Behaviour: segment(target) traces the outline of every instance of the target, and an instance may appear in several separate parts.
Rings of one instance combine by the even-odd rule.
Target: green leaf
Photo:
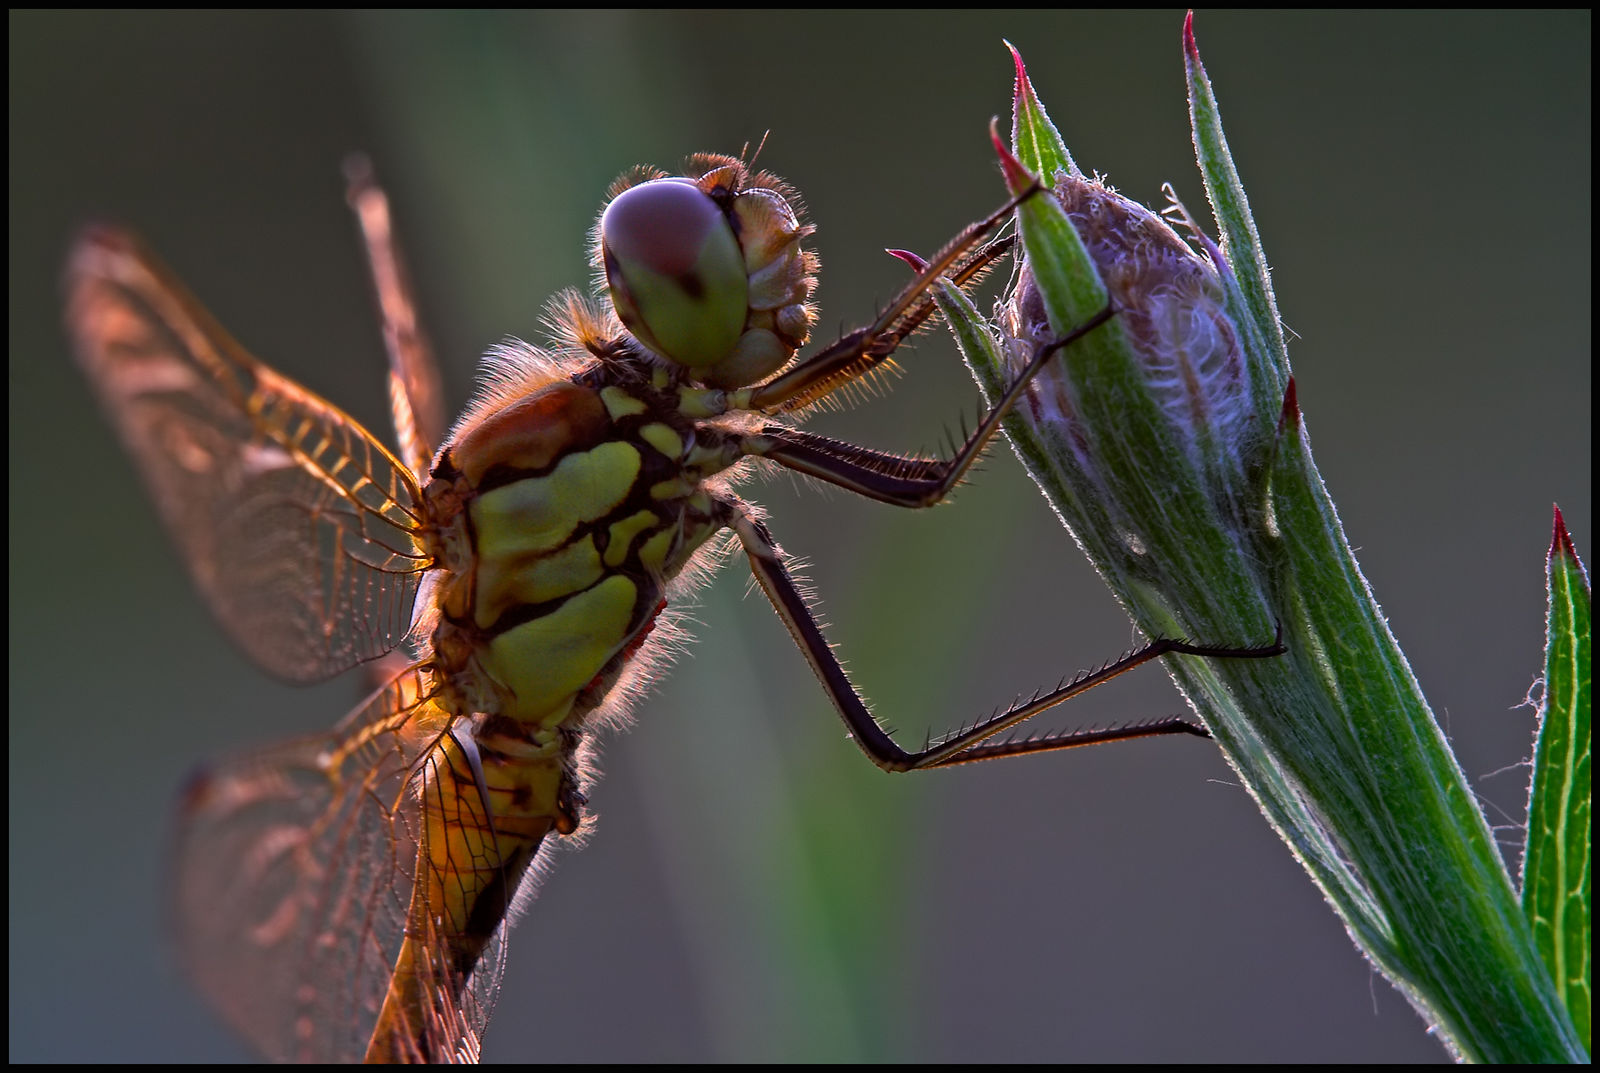
[[[1522,903],[1539,951],[1563,997],[1585,1048],[1592,1050],[1591,960],[1591,593],[1586,570],[1575,552],[1558,507],[1547,563],[1548,604],[1545,688],[1530,791],[1527,843],[1523,864]]]

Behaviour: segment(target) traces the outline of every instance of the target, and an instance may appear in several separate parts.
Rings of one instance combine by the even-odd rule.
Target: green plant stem
[[[1274,828],[1317,883],[1361,950],[1409,999],[1456,1057],[1479,1061],[1586,1061],[1588,1057],[1537,950],[1488,825],[1356,562],[1310,452],[1256,232],[1192,38],[1186,37],[1197,151],[1225,243],[1217,290],[1245,364],[1218,406],[1236,403],[1242,416],[1232,428],[1175,416],[1153,383],[1151,356],[1134,345],[1129,311],[1063,352],[1004,426],[1019,456],[1112,590],[1145,634],[1240,646],[1264,644],[1279,627],[1289,652],[1273,661],[1166,657],[1167,667]],[[1106,303],[1100,272],[1056,197],[1034,197],[1018,211],[1020,238],[1052,332],[1062,336]],[[940,303],[983,388],[993,398],[1016,368],[1018,339],[1002,343],[961,293],[947,286]],[[1070,160],[1018,63],[1017,143],[1030,169]],[[1027,177],[1008,164],[1013,191]]]

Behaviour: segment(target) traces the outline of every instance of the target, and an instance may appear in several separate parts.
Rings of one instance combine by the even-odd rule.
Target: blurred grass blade
[[[1557,507],[1547,564],[1548,606],[1545,688],[1531,782],[1526,850],[1523,865],[1522,903],[1539,951],[1563,997],[1585,1048],[1592,1049],[1591,861],[1591,592],[1586,570],[1577,555]]]

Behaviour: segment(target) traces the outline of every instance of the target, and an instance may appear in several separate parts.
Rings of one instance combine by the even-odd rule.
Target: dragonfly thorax
[[[582,724],[587,712],[604,702],[620,665],[634,655],[658,615],[671,583],[722,524],[713,492],[703,482],[740,460],[713,423],[692,420],[681,412],[674,372],[635,355],[596,363],[568,380],[549,382],[464,428],[442,449],[429,486],[431,500],[454,507],[454,515],[432,519],[434,531],[456,531],[472,548],[455,571],[441,563],[435,598],[441,614],[433,636],[433,653],[445,680],[468,710],[494,709],[533,728]]]

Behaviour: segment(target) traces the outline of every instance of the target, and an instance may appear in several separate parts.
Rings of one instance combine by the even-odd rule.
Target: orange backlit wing
[[[323,679],[395,648],[409,631],[417,587],[430,561],[424,549],[416,478],[373,436],[337,408],[255,360],[220,328],[167,270],[124,233],[100,229],[86,233],[75,247],[67,274],[68,326],[79,358],[138,464],[199,588],[230,635],[262,668],[291,682]]]
[[[411,667],[363,703],[334,731],[242,757],[197,775],[183,796],[177,913],[183,957],[202,989],[240,1031],[273,1060],[358,1062],[366,1053],[406,934],[423,939],[408,985],[423,995],[427,1052],[404,1055],[416,1061],[473,1059],[497,989],[503,962],[503,924],[463,987],[441,941],[427,942],[435,907],[414,904],[414,892],[431,886],[414,883],[419,841],[429,826],[428,810],[448,806],[422,788],[430,781],[430,767],[454,749],[450,716],[440,705],[431,671]]]

